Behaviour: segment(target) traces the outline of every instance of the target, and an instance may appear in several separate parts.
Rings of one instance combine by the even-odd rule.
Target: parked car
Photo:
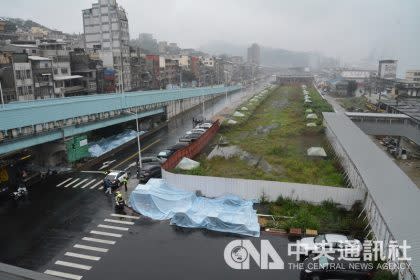
[[[191,134],[195,133],[202,134],[207,131],[205,130],[207,129],[202,128],[195,128],[191,130],[186,132],[187,136],[189,134]]]
[[[177,144],[172,146],[165,149],[158,153],[157,158],[162,162],[166,161],[172,154],[188,145],[188,143],[179,143]]]
[[[161,178],[162,174],[161,172],[161,168],[160,164],[144,164],[140,171],[139,177],[139,181],[143,183],[147,182],[150,178]]]
[[[143,155],[141,159],[142,163],[142,164],[155,163],[160,163],[161,161],[161,159],[155,156],[147,156],[143,157]],[[137,162],[138,164],[138,159]]]
[[[213,124],[209,122],[206,122],[198,124],[195,128],[200,129],[200,128],[203,129],[209,129]]]
[[[199,138],[202,134],[197,133],[193,133],[191,134],[187,134],[180,138],[179,141],[180,142],[189,142],[187,143],[193,142]]]
[[[327,255],[334,258],[330,259],[326,256],[322,256],[316,259],[312,258],[307,258],[303,263],[303,267],[300,273],[300,280],[310,280],[333,279],[367,280],[372,279],[374,275],[373,264],[363,261],[354,261],[341,259],[339,254],[333,255]]]
[[[362,244],[359,240],[355,239],[350,240],[347,236],[340,234],[322,234],[314,237],[310,237],[302,238],[299,242],[299,250],[302,257],[308,256],[314,252],[318,251],[323,245],[327,248],[332,247],[337,252],[347,250],[347,252],[355,251],[353,252],[361,252],[363,248]]]
[[[112,171],[103,179],[104,187],[105,188],[106,188],[110,186],[113,189],[115,189],[119,187],[123,181],[124,179],[128,179],[128,173],[124,171]]]

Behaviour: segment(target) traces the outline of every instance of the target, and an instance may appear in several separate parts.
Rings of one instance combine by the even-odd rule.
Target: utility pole
[[[4,100],[2,87],[1,80],[0,82],[0,93],[2,105],[2,107],[3,109],[5,105],[4,104]]]

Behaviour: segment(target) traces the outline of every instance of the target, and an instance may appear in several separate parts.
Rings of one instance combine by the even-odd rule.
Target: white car
[[[112,187],[112,188],[116,188],[120,186],[124,179],[128,179],[128,175],[127,172],[123,171],[111,171],[111,172],[107,174],[103,181],[104,181],[104,185],[108,185]]]
[[[346,253],[353,254],[360,253],[363,248],[362,244],[359,240],[355,239],[351,240],[346,236],[341,234],[321,234],[314,237],[309,237],[303,238],[297,242],[298,244],[299,250],[301,257],[308,256],[313,253],[319,252],[322,250],[322,246],[324,246],[327,253],[332,251],[337,252],[341,252],[346,251]]]
[[[206,129],[202,128],[195,128],[191,130],[186,132],[187,135],[195,133],[200,134],[204,134],[202,133],[206,132]]]
[[[210,123],[202,123],[198,125],[194,128],[201,129],[199,128],[204,129],[208,129],[214,124]]]

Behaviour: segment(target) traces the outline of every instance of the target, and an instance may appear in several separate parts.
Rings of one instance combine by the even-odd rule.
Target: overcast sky
[[[399,59],[401,67],[406,68],[420,67],[420,0],[236,0],[118,0],[128,13],[131,38],[137,38],[139,33],[154,33],[156,39],[177,42],[182,47],[198,47],[210,41],[225,41],[240,45],[246,45],[256,42],[264,46],[303,51],[317,51],[333,57],[339,57],[346,61],[356,61],[367,57],[373,53],[377,56]],[[19,17],[36,21],[48,27],[71,33],[83,33],[81,10],[91,6],[92,0],[2,0],[3,6],[0,16]]]

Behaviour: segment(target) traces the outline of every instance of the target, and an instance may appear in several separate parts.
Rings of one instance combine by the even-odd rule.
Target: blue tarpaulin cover
[[[211,230],[258,237],[260,234],[260,229],[256,212],[253,208],[253,202],[249,200],[245,200],[233,195],[227,195],[214,199],[203,197],[199,197],[193,192],[182,190],[169,186],[165,180],[161,179],[150,179],[146,185],[138,185],[135,190],[131,193],[129,200],[130,206],[137,212],[141,214],[157,220],[162,220],[171,219],[171,224],[183,227],[194,228],[205,228]]]

